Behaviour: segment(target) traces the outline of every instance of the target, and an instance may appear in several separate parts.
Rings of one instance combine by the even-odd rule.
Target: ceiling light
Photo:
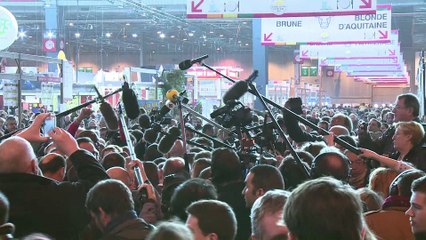
[[[188,40],[185,38],[181,40],[186,41]]]
[[[221,34],[218,36],[222,37],[225,35]]]
[[[110,38],[112,34],[111,33],[107,33],[104,35],[108,38]]]
[[[127,23],[124,25],[129,26],[130,26],[130,23]]]
[[[157,31],[157,34],[161,34],[162,32],[161,31]]]
[[[220,51],[221,50],[219,46],[218,48],[215,49],[218,51]]]
[[[22,39],[25,37],[26,37],[26,32],[22,30],[18,33],[18,37]]]
[[[138,36],[138,34],[134,33],[132,35],[133,38],[137,38]]]
[[[195,33],[190,32],[192,33],[188,33],[188,36],[192,37],[194,34]]]
[[[159,38],[165,38],[165,34],[163,33],[162,32],[159,36],[161,37]]]
[[[80,38],[81,34],[78,32],[77,32],[74,34],[76,38]]]
[[[75,23],[71,22],[70,21],[69,26],[73,27],[71,26],[74,26],[74,24]]]
[[[249,46],[249,43],[246,43],[245,46]]]
[[[215,32],[211,31],[208,33],[212,34]]]
[[[48,38],[52,38],[54,35],[52,31],[51,31],[47,32],[47,34]]]
[[[171,35],[170,38],[175,38],[175,35]]]

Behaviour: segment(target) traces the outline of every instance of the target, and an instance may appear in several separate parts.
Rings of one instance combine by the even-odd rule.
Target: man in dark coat
[[[86,194],[91,187],[97,182],[108,177],[101,165],[89,152],[79,149],[76,141],[69,133],[62,129],[56,128],[49,135],[60,152],[67,156],[76,170],[78,177],[78,182],[66,182],[60,183],[51,179],[40,176],[36,157],[29,141],[34,142],[47,141],[46,137],[40,136],[40,127],[49,114],[39,114],[29,128],[19,134],[4,141],[0,145],[0,189],[8,198],[10,202],[10,221],[16,225],[15,237],[20,237],[35,232],[45,233],[57,239],[77,239],[79,234],[87,224],[89,219],[84,206]]]
[[[134,202],[129,188],[123,183],[117,180],[110,179],[99,182],[87,193],[86,206],[91,216],[93,221],[103,235],[100,239],[105,240],[144,240],[153,228],[154,227],[147,223],[142,219],[137,217],[137,215],[134,209]]]

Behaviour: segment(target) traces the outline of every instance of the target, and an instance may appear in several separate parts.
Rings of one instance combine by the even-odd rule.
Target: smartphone
[[[48,133],[53,130],[56,126],[56,117],[53,115],[50,116],[46,118],[42,127],[42,131],[44,135],[44,136],[48,136]]]

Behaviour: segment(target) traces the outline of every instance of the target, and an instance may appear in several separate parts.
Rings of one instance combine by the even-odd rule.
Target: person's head
[[[395,149],[399,149],[403,148],[409,144],[412,146],[415,146],[422,142],[423,138],[425,134],[423,126],[421,124],[414,121],[411,121],[407,122],[398,122],[396,125],[396,129],[393,137],[394,145]]]
[[[75,137],[79,138],[82,137],[86,137],[90,138],[92,142],[96,145],[96,144],[99,140],[99,137],[97,131],[96,131],[92,129],[88,130],[86,130],[79,132],[79,134]],[[96,122],[95,123],[96,125]]]
[[[217,199],[217,193],[216,188],[212,185],[210,181],[198,178],[193,178],[195,179],[190,179],[186,181],[177,187],[174,192],[171,198],[170,206],[171,214],[179,218],[180,220],[185,221],[187,217],[185,210],[190,204],[196,201],[204,199]]]
[[[179,157],[174,157],[167,159],[165,163],[163,168],[163,172],[164,176],[165,176],[183,171],[185,170],[185,161],[183,158]]]
[[[126,159],[120,154],[119,153],[111,152],[103,157],[101,161],[103,167],[107,170],[112,167],[120,167],[124,168],[126,163]]]
[[[13,136],[7,139],[0,143],[0,173],[25,173],[38,174],[39,169],[38,168],[37,159],[32,147],[28,141],[20,137]]]
[[[231,240],[235,239],[237,228],[237,224],[235,215],[231,207],[227,203],[215,200],[203,200],[192,203],[187,209],[188,217],[185,224],[191,229],[195,240],[205,240],[209,239],[218,240]]]
[[[300,183],[304,182],[307,178],[305,174],[296,161],[293,156],[289,155],[284,158],[279,167],[279,170],[282,176],[285,183],[285,189],[290,191],[297,187]],[[309,170],[310,172],[310,167],[304,162],[301,163],[305,165],[305,168]]]
[[[195,161],[192,166],[192,170],[191,175],[192,178],[196,178],[199,177],[200,174],[202,170],[203,170],[206,168],[211,166],[211,162],[210,159],[204,158],[200,158],[196,160]]]
[[[317,125],[319,127],[325,130],[328,130],[329,128],[329,123],[325,121],[319,121]]]
[[[7,116],[5,124],[6,126],[6,130],[9,130],[7,131],[11,132],[16,130],[18,125],[18,121],[16,116],[8,115],[10,116]]]
[[[268,190],[275,189],[284,189],[284,182],[283,178],[281,174],[277,168],[270,165],[263,164],[259,164],[251,168],[245,179],[245,186],[242,192],[246,203],[246,207],[251,207],[257,198],[265,194]]]
[[[322,150],[319,155],[315,157],[311,167],[311,178],[317,178],[325,176],[330,176],[343,181],[349,181],[350,173],[351,169],[350,167],[350,163],[349,159],[336,148],[332,147],[327,147]]]
[[[305,144],[301,146],[301,150],[311,153],[313,157],[315,157],[319,154],[322,149],[327,147],[328,146],[324,143],[326,142],[320,141],[321,142],[317,141],[319,142],[313,142],[305,143]]]
[[[368,125],[367,130],[373,132],[377,132],[382,130],[380,130],[381,124],[382,123],[375,118],[372,118],[368,123]]]
[[[350,134],[349,130],[345,127],[340,125],[337,125],[330,127],[329,132],[335,133],[333,134],[336,136],[342,136],[340,135],[346,136],[350,135]]]
[[[193,240],[193,236],[189,228],[185,225],[179,222],[161,222],[161,223],[157,225],[155,229],[150,232],[146,239],[149,240]]]
[[[239,180],[242,179],[242,168],[239,157],[235,151],[227,148],[217,148],[212,152],[211,167],[212,181],[215,185],[225,183],[229,181]]]
[[[410,169],[400,173],[392,182],[389,188],[389,192],[391,196],[395,196],[406,197],[408,201],[411,196],[411,186],[414,180],[426,175],[423,171],[415,169]]]
[[[360,198],[362,202],[363,206],[363,210],[364,212],[373,211],[381,209],[384,200],[383,200],[382,196],[368,188],[364,187],[356,190],[356,191]]]
[[[343,114],[339,113],[333,116],[331,120],[330,127],[332,127],[338,125],[345,127],[349,132],[351,132],[353,128],[352,120],[347,116]]]
[[[38,165],[44,176],[51,178],[58,181],[63,181],[64,177],[65,177],[66,167],[66,162],[65,158],[61,155],[54,153],[50,153],[42,157]]]
[[[84,149],[88,151],[93,154],[93,155],[97,160],[99,157],[99,153],[95,146],[94,142],[88,137],[80,137],[76,139],[76,140],[78,144],[81,149]]]
[[[209,136],[214,137],[214,126],[210,124],[206,123],[208,124],[205,124],[202,128],[202,133],[203,133]]]
[[[89,190],[87,194],[86,201],[86,207],[92,218],[98,227],[101,231],[105,231],[105,227],[114,219],[134,210],[134,202],[131,193],[129,189],[125,184],[120,181],[112,179],[108,179],[99,182]]]
[[[283,190],[275,189],[267,192],[262,196],[257,199],[254,203],[251,209],[251,216],[252,240],[269,240],[278,235],[283,234],[287,234],[287,228],[284,224],[283,219],[283,210],[287,199],[290,193]]]
[[[124,183],[129,189],[133,189],[133,182],[131,177],[127,170],[121,167],[112,167],[107,170],[106,171],[106,172],[110,178],[118,180]]]
[[[418,99],[414,94],[410,93],[409,93],[398,95],[395,104],[395,106],[392,111],[394,114],[394,120],[395,122],[404,121],[411,121],[415,119],[415,118],[419,116],[420,104]]]
[[[284,219],[289,231],[289,239],[305,240],[318,239],[334,239],[357,240],[363,239],[362,236],[364,225],[363,219],[362,204],[359,198],[351,187],[335,179],[329,177],[325,177],[308,181],[300,185],[292,192],[287,201],[284,208]]]
[[[419,178],[413,182],[411,187],[412,193],[410,200],[410,204],[411,204],[410,208],[406,211],[406,215],[410,216],[410,221],[413,233],[415,234],[422,233],[426,233],[426,176],[422,176],[424,177]]]
[[[204,158],[211,159],[212,153],[209,151],[203,150],[199,152],[194,155],[194,161],[199,160],[197,159]]]
[[[376,192],[384,198],[388,197],[389,195],[389,188],[392,182],[396,177],[399,173],[397,171],[389,168],[380,167],[375,169],[370,173],[369,179],[369,183],[368,185],[370,189]]]

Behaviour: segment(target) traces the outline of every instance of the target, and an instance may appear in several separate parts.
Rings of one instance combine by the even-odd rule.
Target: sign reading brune
[[[0,6],[0,51],[5,49],[12,45],[15,40],[17,39],[18,31],[18,25],[16,20],[12,13],[5,8]]]

